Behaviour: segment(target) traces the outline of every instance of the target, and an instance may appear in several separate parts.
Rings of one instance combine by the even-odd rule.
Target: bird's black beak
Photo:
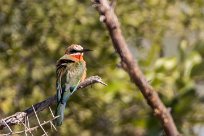
[[[94,50],[88,49],[83,49],[82,52],[87,52],[92,51]]]

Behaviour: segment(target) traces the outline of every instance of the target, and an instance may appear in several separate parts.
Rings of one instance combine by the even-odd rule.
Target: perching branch
[[[43,126],[49,124],[50,124],[51,128],[52,128],[56,129],[54,130],[57,131],[56,127],[54,126],[53,121],[54,120],[60,116],[54,116],[54,115],[50,107],[49,108],[53,118],[47,121],[42,121],[44,122],[40,123],[38,116],[36,112],[33,113],[35,114],[37,121],[38,119],[38,125],[35,126],[30,128],[28,116],[27,115],[27,120],[26,118],[25,122],[20,122],[24,125],[25,129],[26,130],[16,131],[18,132],[13,132],[9,126],[7,126],[10,131],[9,133],[1,134],[0,135],[4,136],[17,135],[17,134],[19,135],[25,133],[26,136],[27,136],[27,132],[28,133],[33,136],[33,135],[32,131],[37,130],[39,128],[43,129],[44,133],[43,135],[48,135],[46,131],[44,130]],[[32,106],[34,111],[35,111],[34,107]]]
[[[54,104],[55,102],[56,104],[56,96],[52,96],[45,100],[36,104],[22,112],[18,112],[13,115],[10,116],[0,120],[0,130],[7,126],[7,127],[10,126],[14,125],[19,124],[25,121],[25,118],[28,117],[35,115],[35,113],[36,111],[36,113],[45,109],[49,107],[49,106]],[[80,83],[77,89],[81,89],[93,84],[98,83],[105,85],[106,85],[99,76],[92,76],[88,78],[84,81],[85,82]],[[34,111],[33,109],[35,109],[35,112]]]
[[[176,127],[171,115],[158,96],[158,95],[154,89],[149,84],[145,77],[141,71],[128,48],[127,44],[121,32],[120,25],[118,19],[108,1],[106,0],[94,0],[93,4],[96,8],[100,15],[100,21],[104,22],[109,32],[114,47],[121,59],[121,65],[129,75],[135,84],[139,89],[145,98],[147,102],[152,109],[155,114],[160,120],[163,126],[165,133],[169,136],[178,136],[179,134]]]

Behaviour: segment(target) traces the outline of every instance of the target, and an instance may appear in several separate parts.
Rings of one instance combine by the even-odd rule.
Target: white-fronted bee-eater
[[[55,121],[55,125],[59,126],[62,124],[64,116],[64,112],[66,105],[67,102],[70,96],[76,91],[77,87],[81,81],[82,82],[86,77],[86,63],[83,58],[84,52],[90,51],[92,51],[88,49],[84,49],[82,46],[75,44],[73,44],[67,48],[64,55],[57,61],[56,68],[56,72],[57,78],[56,82],[57,96],[57,107],[55,112],[55,116],[59,116]]]

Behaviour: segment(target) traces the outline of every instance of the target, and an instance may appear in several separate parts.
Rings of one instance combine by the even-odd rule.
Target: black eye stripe
[[[77,50],[73,49],[69,51],[71,52],[69,53],[82,53],[84,51],[82,50]]]
[[[74,50],[70,50],[70,53],[77,53],[79,51],[72,49]]]

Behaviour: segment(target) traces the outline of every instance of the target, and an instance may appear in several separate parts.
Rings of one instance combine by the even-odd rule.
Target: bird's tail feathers
[[[59,117],[55,119],[54,122],[55,125],[58,126],[62,125],[62,124],[64,117],[64,112],[66,104],[67,103],[63,103],[59,102],[56,109],[55,113],[56,114],[54,115]]]

